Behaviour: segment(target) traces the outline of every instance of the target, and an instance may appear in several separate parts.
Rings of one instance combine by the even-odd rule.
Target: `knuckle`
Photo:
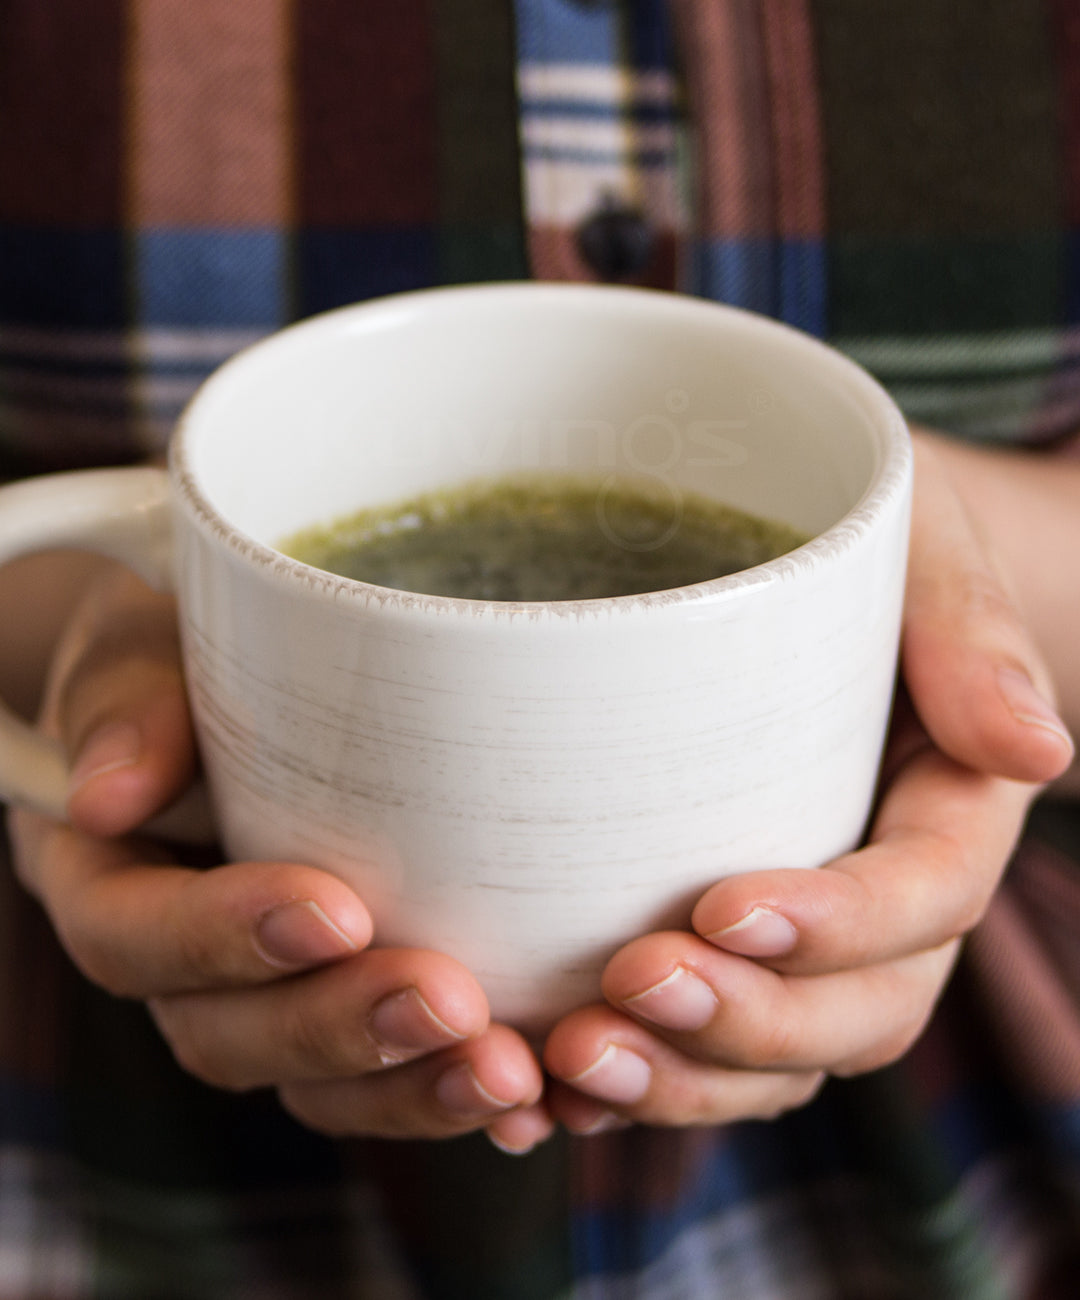
[[[881,906],[880,900],[869,882],[858,871],[836,872],[836,884],[842,888],[842,903],[830,918],[830,929],[842,931],[844,965],[858,967],[864,966],[874,958],[880,930],[874,919]]]
[[[783,1016],[778,1015],[773,1017],[748,1039],[740,1053],[740,1066],[754,1070],[767,1070],[782,1066],[798,1055],[800,1046],[796,1027]]]
[[[221,939],[213,927],[196,924],[185,924],[183,918],[174,916],[168,924],[167,931],[174,945],[178,971],[178,979],[195,986],[216,980],[221,974]]]
[[[143,645],[116,645],[114,635],[94,643],[54,691],[54,705],[60,731],[69,753],[76,753],[90,735],[108,722],[130,718],[144,712],[151,701],[160,709],[166,700],[171,707],[185,709],[182,680],[175,665],[164,662]]]
[[[960,584],[959,597],[959,611],[965,620],[976,622],[993,622],[1019,630],[1023,625],[1016,606],[995,576],[989,570],[967,570]]]
[[[349,1044],[354,1036],[343,1033],[340,1025],[302,993],[302,987],[298,986],[298,994],[287,1001],[284,1013],[283,1038],[303,1075],[315,1078],[335,1078],[354,1073],[364,1068],[365,1063],[358,1060],[356,1050],[350,1050]]]

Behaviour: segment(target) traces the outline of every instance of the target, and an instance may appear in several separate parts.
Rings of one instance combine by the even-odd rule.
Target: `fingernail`
[[[287,902],[268,911],[256,923],[254,938],[257,949],[266,961],[275,966],[290,968],[305,967],[337,959],[357,950],[357,946],[349,936],[333,922],[317,904],[309,900]]]
[[[69,780],[69,791],[74,792],[95,777],[111,771],[136,765],[141,755],[142,741],[140,730],[132,722],[118,721],[104,724],[88,738],[82,747],[72,767]]]
[[[639,1101],[647,1092],[651,1084],[651,1067],[644,1059],[628,1049],[609,1043],[594,1063],[577,1075],[565,1080],[589,1095],[614,1104],[628,1105]]]
[[[488,1140],[499,1150],[505,1154],[512,1156],[523,1156],[528,1154],[537,1146],[537,1141],[530,1141],[524,1145],[513,1145],[494,1134],[487,1132]]]
[[[632,1122],[611,1111],[605,1111],[587,1124],[581,1125],[567,1126],[570,1132],[579,1137],[591,1136],[605,1132],[630,1127]]]
[[[699,1031],[712,1019],[717,1007],[717,999],[712,989],[702,980],[683,967],[677,966],[666,978],[639,994],[623,1000],[623,1004],[632,1014],[664,1028],[679,1031]]]
[[[435,1015],[416,988],[409,988],[386,996],[377,1003],[371,1015],[369,1024],[371,1035],[384,1065],[398,1063],[421,1052],[441,1048],[462,1040],[465,1036],[455,1032]]]
[[[1018,721],[1026,725],[1033,725],[1044,729],[1062,740],[1072,749],[1073,741],[1062,720],[1039,693],[1029,678],[1021,671],[1007,668],[998,670],[997,677],[1000,691],[1009,710]]]
[[[799,936],[793,924],[785,917],[771,909],[759,906],[754,908],[739,921],[728,927],[704,936],[711,943],[733,954],[751,957],[771,957],[783,955],[793,949]]]
[[[495,1124],[484,1131],[494,1146],[508,1155],[519,1156],[527,1154],[553,1135],[554,1127],[553,1121],[536,1107],[526,1107],[499,1118]]]
[[[459,1118],[477,1118],[509,1109],[517,1103],[496,1098],[482,1087],[468,1062],[462,1062],[451,1067],[440,1076],[435,1085],[435,1096],[444,1109]]]

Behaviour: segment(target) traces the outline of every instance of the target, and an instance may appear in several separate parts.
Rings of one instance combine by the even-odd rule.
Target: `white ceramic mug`
[[[904,420],[882,389],[853,363],[816,341],[766,319],[690,298],[629,289],[524,284],[442,289],[385,299],[315,317],[255,345],[223,366],[191,401],[170,447],[170,468],[92,471],[25,481],[0,492],[0,560],[53,545],[81,546],[122,559],[156,587],[176,590],[187,681],[220,838],[231,858],[300,860],[324,866],[352,881],[375,917],[377,943],[438,948],[464,961],[486,988],[495,1016],[538,1033],[560,1013],[596,997],[601,966],[622,942],[659,927],[685,926],[694,901],[723,874],[757,868],[819,865],[859,843],[870,807],[893,688],[906,556],[912,459]],[[329,575],[283,556],[274,545],[296,529],[427,490],[525,468],[643,480],[675,501],[688,489],[803,528],[813,540],[786,556],[738,574],[671,591],[582,602],[499,604],[400,593]],[[57,748],[6,714],[0,723],[0,794],[62,817],[67,773]]]

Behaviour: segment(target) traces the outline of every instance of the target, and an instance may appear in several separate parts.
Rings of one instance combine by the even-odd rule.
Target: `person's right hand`
[[[116,996],[144,1000],[182,1067],[209,1084],[232,1090],[275,1087],[288,1111],[315,1130],[337,1135],[444,1137],[482,1128],[504,1149],[524,1151],[551,1133],[538,1061],[520,1035],[492,1023],[480,985],[461,965],[438,952],[371,948],[372,921],[362,902],[342,879],[297,863],[235,863],[204,870],[178,865],[161,846],[129,833],[178,796],[192,779],[197,759],[181,676],[173,604],[119,569],[111,569],[88,591],[58,647],[47,689],[41,725],[62,740],[73,763],[67,826],[21,810],[9,816],[17,875],[45,908],[67,953],[86,976]]]

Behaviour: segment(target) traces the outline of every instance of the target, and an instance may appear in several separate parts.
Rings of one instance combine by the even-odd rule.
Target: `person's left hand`
[[[657,1125],[717,1124],[749,1117],[770,1117],[809,1101],[827,1075],[850,1075],[884,1066],[901,1056],[920,1034],[951,971],[963,935],[979,921],[1005,868],[1038,785],[1061,774],[1073,758],[1071,740],[1046,701],[1053,693],[1045,669],[929,440],[917,439],[917,471],[902,654],[905,693],[894,718],[879,800],[866,845],[817,871],[775,870],[730,876],[709,889],[693,911],[692,932],[655,933],[630,942],[607,964],[602,986],[606,1002],[577,1010],[554,1027],[545,1049],[550,1111],[578,1134],[634,1121]]]

